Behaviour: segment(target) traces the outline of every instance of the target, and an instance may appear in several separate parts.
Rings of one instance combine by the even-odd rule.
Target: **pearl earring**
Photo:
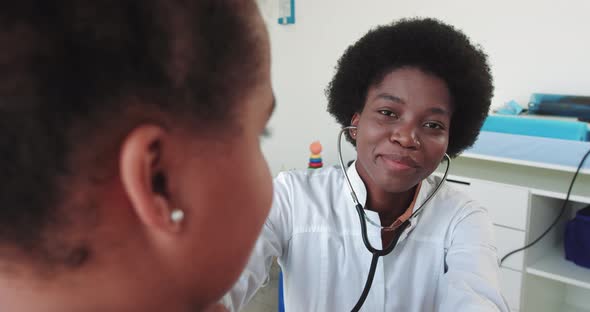
[[[170,219],[175,223],[177,223],[181,222],[184,218],[184,213],[182,210],[178,209],[173,209],[170,215]]]

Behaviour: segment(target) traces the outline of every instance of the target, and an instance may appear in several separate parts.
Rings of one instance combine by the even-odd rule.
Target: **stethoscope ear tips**
[[[349,130],[349,131],[350,136],[354,139],[356,139],[357,131],[357,126],[351,125],[344,128],[342,129]]]

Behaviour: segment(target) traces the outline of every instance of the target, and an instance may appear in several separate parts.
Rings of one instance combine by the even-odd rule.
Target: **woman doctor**
[[[357,159],[347,170],[352,186],[369,219],[381,224],[383,228],[367,224],[369,242],[377,248],[385,248],[393,238],[399,236],[396,248],[378,262],[372,286],[362,311],[508,311],[498,286],[498,264],[490,220],[485,208],[451,186],[444,184],[418,214],[412,215],[442,181],[431,173],[445,160],[445,153],[454,158],[475,141],[488,111],[493,90],[492,79],[485,54],[471,43],[465,35],[453,27],[432,19],[408,19],[371,30],[347,50],[338,62],[336,73],[327,89],[328,110],[343,127],[357,126],[346,133],[348,140],[357,148]],[[273,207],[246,270],[232,290],[224,299],[231,309],[238,310],[250,300],[267,276],[273,257],[277,256],[284,275],[285,307],[287,311],[351,311],[363,290],[372,257],[363,244],[360,222],[343,174],[339,168],[326,168],[321,170],[283,172],[274,181],[275,190]],[[400,227],[407,220],[408,227]]]

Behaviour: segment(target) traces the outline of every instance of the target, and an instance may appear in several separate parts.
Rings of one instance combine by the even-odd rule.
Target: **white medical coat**
[[[284,276],[284,299],[286,312],[335,311],[350,311],[357,301],[365,284],[372,256],[363,244],[358,216],[343,175],[337,166],[318,170],[284,172],[275,177],[273,206],[254,249],[247,267],[233,289],[224,297],[223,302],[233,311],[238,311],[251,299],[268,275],[273,257],[277,257]],[[485,208],[451,186],[444,184],[434,198],[423,208],[422,213],[410,219],[411,224],[401,235],[398,244],[391,254],[379,259],[372,287],[361,311],[450,311],[509,311],[499,289],[498,274],[499,268],[491,221]],[[365,207],[366,189],[353,164],[348,169],[350,180],[361,204]],[[441,180],[432,175],[422,183],[414,209],[418,208]],[[382,249],[380,229],[367,223],[369,239],[376,248]],[[379,223],[379,217],[376,212],[365,210],[368,217]]]

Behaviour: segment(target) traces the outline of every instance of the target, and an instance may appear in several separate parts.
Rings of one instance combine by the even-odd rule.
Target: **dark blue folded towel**
[[[566,259],[573,262],[582,267],[590,268],[590,206],[578,211],[574,219],[569,221],[566,228],[565,241],[565,249]]]

